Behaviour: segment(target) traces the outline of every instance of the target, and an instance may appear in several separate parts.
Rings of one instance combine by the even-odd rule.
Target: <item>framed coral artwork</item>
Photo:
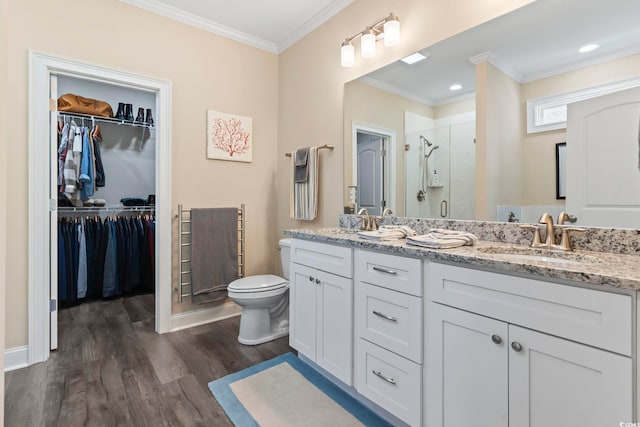
[[[252,118],[209,110],[207,112],[207,159],[213,159],[246,162],[252,162]]]

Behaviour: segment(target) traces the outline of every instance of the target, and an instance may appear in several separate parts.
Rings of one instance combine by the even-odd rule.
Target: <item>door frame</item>
[[[56,108],[50,100],[50,75],[55,74],[104,82],[149,91],[156,93],[156,204],[156,220],[163,226],[156,228],[156,250],[155,331],[161,334],[170,330],[172,274],[171,257],[171,82],[134,73],[29,50],[29,114],[28,233],[28,359],[29,365],[47,360],[49,356],[50,326],[50,302],[51,256],[50,213],[57,210],[56,201],[49,200],[52,156],[55,149],[42,150],[42,141],[50,141],[50,111]]]
[[[396,214],[396,200],[397,184],[396,173],[397,169],[396,160],[396,130],[385,128],[379,126],[358,122],[352,122],[352,129],[351,141],[352,151],[352,182],[357,184],[357,175],[358,171],[357,164],[357,136],[358,132],[377,135],[387,138],[389,142],[384,162],[384,166],[387,183],[383,182],[383,186],[387,184],[385,197],[387,202],[386,206]]]

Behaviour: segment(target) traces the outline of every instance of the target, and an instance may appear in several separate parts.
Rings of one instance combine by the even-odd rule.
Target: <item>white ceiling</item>
[[[640,52],[640,0],[538,0],[532,4],[424,49],[431,54],[429,59],[413,65],[408,65],[399,61],[371,73],[360,79],[364,82],[431,105],[441,105],[455,99],[472,96],[475,89],[475,69],[469,58],[483,54],[487,55],[490,62],[519,82],[526,82],[622,56]],[[590,53],[580,54],[578,48],[589,43],[601,44],[600,48]],[[461,91],[451,92],[448,86],[456,82],[464,86]]]
[[[349,5],[354,0],[120,0],[126,3],[254,46],[275,53],[281,52]]]

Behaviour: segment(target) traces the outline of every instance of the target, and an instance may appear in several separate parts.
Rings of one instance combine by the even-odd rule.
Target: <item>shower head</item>
[[[419,135],[420,140],[425,143],[429,147],[431,147],[433,143],[432,143],[426,138],[422,135]]]
[[[438,149],[439,147],[439,145],[436,145],[432,147],[426,155],[425,153],[425,158],[428,159],[430,157],[434,150]]]

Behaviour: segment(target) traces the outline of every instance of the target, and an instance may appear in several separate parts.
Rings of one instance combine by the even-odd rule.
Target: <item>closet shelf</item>
[[[102,123],[108,123],[127,126],[133,127],[153,129],[155,126],[143,123],[134,121],[133,122],[119,119],[78,113],[66,112],[60,112],[59,110],[58,115],[61,117],[67,117],[79,119],[84,120],[89,120]]]
[[[101,206],[103,207],[95,206],[83,206],[81,207],[58,207],[58,212],[142,212],[155,211],[155,206]]]

